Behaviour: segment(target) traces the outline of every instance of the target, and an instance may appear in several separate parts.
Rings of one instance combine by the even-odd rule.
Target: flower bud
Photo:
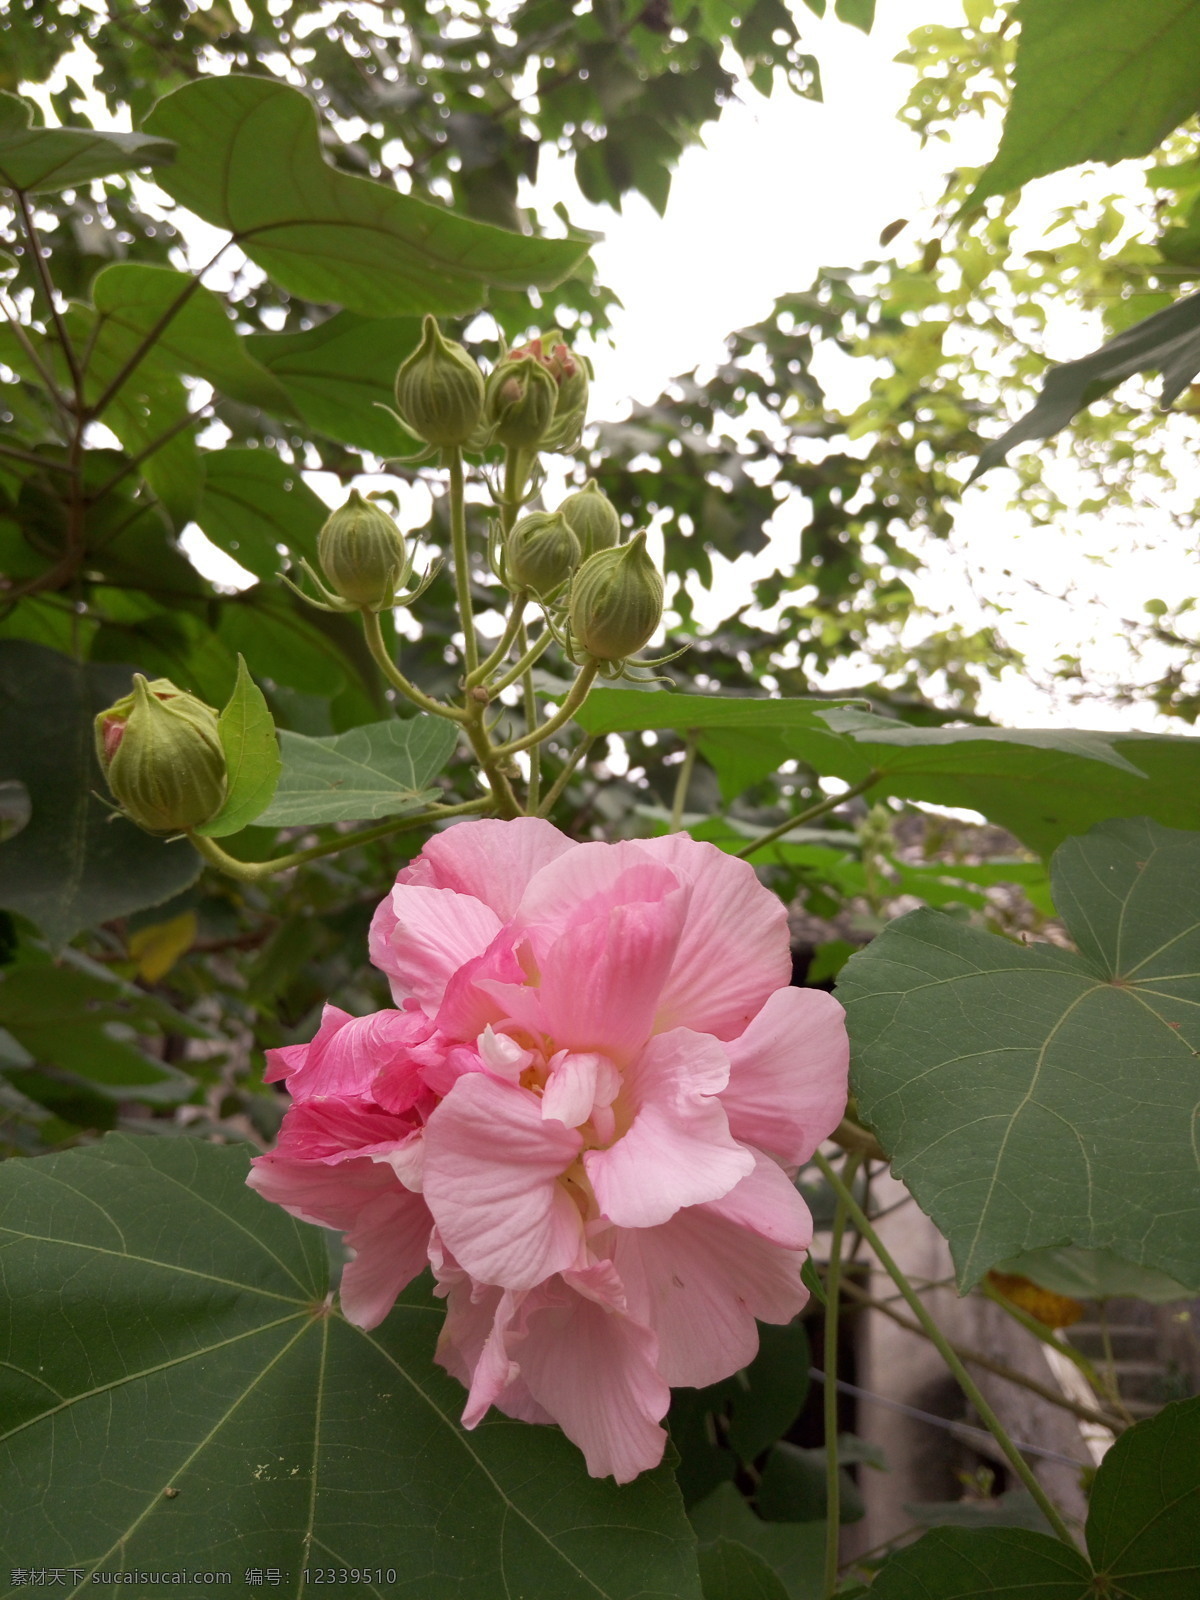
[[[217,712],[167,679],[148,680],[135,673],[133,691],[95,718],[96,752],[111,791],[129,818],[150,833],[175,834],[208,822],[222,809],[227,789],[226,761],[219,736]]]
[[[518,520],[507,538],[504,549],[504,567],[509,587],[514,591],[527,590],[543,598],[566,584],[581,560],[580,542],[562,515],[558,513],[534,512]]]
[[[352,490],[345,504],[329,516],[318,536],[318,559],[331,588],[341,599],[377,612],[393,605],[397,589],[405,582],[409,571],[409,561],[402,533],[392,518],[378,505],[362,497],[357,490]]]
[[[594,479],[589,479],[584,488],[568,497],[558,508],[559,514],[564,517],[579,540],[585,560],[597,551],[613,547],[620,541],[620,519],[618,513]]]
[[[477,428],[484,406],[484,381],[480,370],[461,344],[444,339],[432,314],[424,317],[422,342],[400,367],[395,382],[396,405],[403,422],[416,437],[434,446],[453,447],[465,444]]]
[[[664,596],[663,581],[646,551],[646,533],[638,532],[628,545],[595,552],[579,569],[572,585],[569,613],[573,635],[585,651],[603,661],[619,661],[633,654],[649,641],[661,620]]]
[[[553,421],[558,398],[558,387],[548,368],[528,348],[512,352],[501,361],[488,377],[485,393],[485,418],[494,438],[503,445],[511,449],[534,450],[540,446]]]

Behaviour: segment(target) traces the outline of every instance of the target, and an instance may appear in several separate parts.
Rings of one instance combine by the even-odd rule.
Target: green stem
[[[1062,1354],[1078,1368],[1094,1391],[1103,1398],[1113,1399],[1094,1364],[1080,1351],[1056,1336],[1055,1331],[1024,1310],[985,1278],[978,1286],[980,1294],[994,1303],[1042,1343]]]
[[[545,628],[538,638],[509,669],[501,678],[488,685],[489,694],[493,698],[520,678],[524,677],[545,651],[553,637],[549,629]]]
[[[489,674],[505,660],[523,623],[525,606],[528,598],[525,590],[512,595],[506,626],[499,642],[489,655],[465,680],[468,689],[487,681]]]
[[[208,863],[230,876],[246,882],[257,882],[311,861],[447,818],[475,814],[492,808],[491,796],[449,807],[439,807],[339,836],[332,840],[263,862],[246,862],[230,855],[213,840],[188,830],[187,838]]]
[[[1078,1549],[1064,1521],[955,1352],[882,1242],[866,1216],[829,1162],[818,1150],[812,1158],[839,1200],[844,1203],[847,1214],[862,1234],[957,1381],[968,1401],[972,1404],[1019,1479],[1034,1499],[1057,1536],[1072,1550]]]
[[[538,725],[539,713],[538,702],[534,687],[532,671],[533,660],[530,656],[526,628],[522,621],[519,632],[519,645],[522,663],[528,662],[521,674],[524,710],[527,728],[532,729]],[[536,745],[529,749],[529,773],[526,808],[530,814],[536,814],[540,803],[541,787],[541,748]]]
[[[845,1201],[839,1196],[834,1215],[826,1280],[826,1299],[824,1333],[824,1368],[823,1391],[824,1437],[826,1457],[826,1523],[824,1577],[824,1594],[827,1600],[832,1600],[837,1586],[840,1548],[840,1478],[838,1454],[838,1397],[837,1384],[839,1301],[842,1241],[847,1217]],[[843,1165],[843,1180],[849,1191],[861,1160],[859,1153],[847,1155]]]
[[[759,849],[779,839],[792,830],[831,812],[846,801],[862,793],[879,780],[882,774],[878,769],[873,769],[866,777],[839,795],[829,796],[755,839],[734,854],[736,859],[745,859]]]
[[[52,324],[73,384],[75,403],[74,409],[77,416],[82,416],[84,406],[82,376],[76,353],[67,333],[65,323],[57,307],[52,279],[47,267],[39,233],[27,196],[23,190],[14,191],[32,258],[35,275],[47,304]]]
[[[569,693],[560,709],[543,723],[518,739],[496,748],[494,756],[507,757],[540,743],[571,719],[586,698],[600,665],[597,659],[590,657],[580,671]]]
[[[691,781],[697,750],[697,743],[695,734],[689,734],[683,761],[677,776],[674,792],[668,832],[674,833],[681,830],[686,800]]]
[[[568,757],[562,770],[542,801],[538,812],[540,816],[546,817],[550,815],[555,804],[565,789],[575,771],[595,741],[597,735],[585,734]]]
[[[462,447],[453,447],[448,451],[450,474],[450,509],[451,539],[458,610],[464,635],[464,657],[468,682],[479,666],[478,648],[470,590],[470,578],[465,509],[465,491]]]
[[[426,695],[406,678],[394,664],[384,643],[379,613],[363,608],[361,613],[366,641],[372,656],[388,681],[414,704],[426,712],[460,722],[467,721],[467,714],[459,708],[448,706]]]

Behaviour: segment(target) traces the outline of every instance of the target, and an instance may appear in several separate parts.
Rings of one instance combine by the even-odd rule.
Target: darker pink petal
[[[529,1288],[577,1262],[583,1239],[581,1214],[559,1178],[573,1163],[583,1143],[578,1133],[553,1120],[543,1120],[538,1098],[528,1091],[479,1072],[462,1076],[429,1119],[425,1134],[424,1193],[446,1246],[466,1271],[483,1282],[515,1289]]]
[[[727,1044],[731,1063],[729,1086],[721,1095],[734,1136],[772,1154],[793,1170],[807,1160],[841,1120],[847,1100],[849,1048],[842,1005],[824,991],[787,987],[771,995],[745,1031]]]
[[[388,1010],[357,1018],[329,1004],[324,1008],[320,1029],[310,1044],[267,1052],[271,1065],[266,1081],[274,1081],[286,1074],[288,1091],[296,1102],[319,1096],[358,1097],[370,1095],[373,1081],[381,1070],[403,1064],[412,1048],[427,1039],[433,1027],[420,1013]]]

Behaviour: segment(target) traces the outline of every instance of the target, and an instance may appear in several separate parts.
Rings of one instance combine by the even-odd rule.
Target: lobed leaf
[[[456,727],[446,719],[420,714],[406,721],[394,720],[357,727],[341,735],[313,738],[286,731],[281,732],[283,768],[273,802],[257,820],[264,827],[377,819],[419,810],[440,797],[441,792],[428,786],[449,760],[457,740]]]
[[[535,238],[460,217],[438,206],[402,194],[382,183],[341,172],[324,158],[315,106],[302,92],[270,78],[230,75],[191,82],[163,97],[146,119],[146,130],[177,142],[177,161],[159,180],[172,197],[205,221],[230,232],[234,241],[284,289],[319,303],[332,302],[364,315],[384,318],[473,311],[485,302],[488,287],[550,288],[570,274],[584,258],[586,246],[576,241]]]
[[[896,921],[844,967],[837,991],[846,1004],[853,1049],[852,1079],[861,1113],[888,1151],[895,1170],[948,1237],[964,1291],[994,1265],[1026,1251],[1069,1244],[1104,1250],[1200,1290],[1200,1159],[1194,1133],[1200,1022],[1200,834],[1180,832],[1141,819],[1109,821],[1059,848],[1050,867],[1055,902],[1079,953],[1044,944],[1022,947],[926,910]]]
[[[333,1304],[323,1237],[246,1188],[247,1153],[191,1140],[109,1136],[95,1146],[0,1168],[0,1269],[6,1325],[0,1369],[0,1469],[7,1487],[0,1509],[0,1548],[29,1565],[82,1568],[89,1593],[119,1597],[131,1586],[94,1575],[203,1567],[241,1575],[247,1567],[280,1567],[294,1593],[304,1568],[394,1569],[396,1579],[358,1583],[355,1592],[423,1600],[472,1600],[503,1593],[529,1600],[701,1600],[693,1543],[667,1467],[623,1487],[587,1478],[581,1454],[555,1429],[491,1419],[469,1434],[456,1423],[465,1394],[431,1359],[443,1314],[421,1284],[406,1294],[383,1326],[367,1334],[345,1323]]]
[[[243,657],[239,654],[237,680],[232,694],[219,719],[219,733],[226,760],[228,779],[226,800],[218,815],[195,831],[200,834],[218,839],[238,832],[257,819],[270,803],[278,783],[282,764],[273,720],[262,693],[251,677]]]

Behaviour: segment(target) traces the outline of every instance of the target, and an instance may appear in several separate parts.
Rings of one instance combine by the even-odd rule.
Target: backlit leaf
[[[264,827],[384,818],[419,810],[440,796],[430,785],[449,759],[457,739],[456,727],[445,719],[422,714],[408,720],[394,720],[361,726],[335,737],[311,738],[287,731],[281,732],[283,768],[273,802],[257,820]]]

